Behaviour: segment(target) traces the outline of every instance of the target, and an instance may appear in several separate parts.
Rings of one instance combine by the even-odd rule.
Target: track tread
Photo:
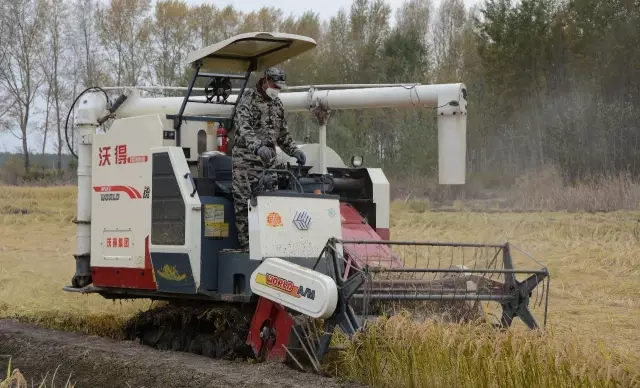
[[[163,350],[181,351],[218,359],[246,359],[255,358],[251,347],[245,343],[250,326],[250,322],[255,306],[237,306],[228,304],[217,306],[198,307],[169,304],[138,313],[127,322],[123,328],[125,336],[130,340],[137,340],[144,345]]]

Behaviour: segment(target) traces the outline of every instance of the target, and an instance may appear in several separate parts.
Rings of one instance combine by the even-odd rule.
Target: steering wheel
[[[277,184],[277,178],[275,183],[272,181],[272,175],[267,173],[275,173],[276,177],[280,174],[288,175],[292,178],[296,188],[296,192],[303,194],[304,192],[304,188],[296,176],[290,170],[278,169],[259,169],[255,168],[253,169],[249,169],[249,171],[258,171],[262,172],[262,174],[254,188],[250,188],[252,196],[261,189],[265,191],[271,190],[274,184]]]

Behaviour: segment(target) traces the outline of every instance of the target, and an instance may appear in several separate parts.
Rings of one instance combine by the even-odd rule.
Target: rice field
[[[57,370],[52,373],[51,376],[47,373],[36,385],[31,379],[27,379],[20,371],[18,368],[12,368],[12,359],[7,355],[7,368],[5,372],[6,377],[2,380],[0,380],[0,388],[27,388],[31,387],[44,388],[53,387],[57,384],[60,385],[58,380],[62,380],[56,374]],[[69,376],[63,383],[62,388],[73,388],[74,386]]]
[[[425,323],[413,323],[403,315],[379,322],[347,348],[334,365],[334,374],[378,387],[520,387],[524,386],[577,387],[640,386],[640,212],[579,213],[551,212],[524,213],[436,212],[414,202],[397,202],[392,205],[391,239],[499,243],[510,241],[548,266],[551,276],[548,325],[544,334],[518,330],[500,333],[478,326]],[[122,323],[135,312],[150,308],[150,301],[112,302],[95,295],[85,296],[63,292],[62,287],[69,284],[74,271],[75,231],[75,187],[25,188],[0,186],[0,317],[11,317],[49,327],[118,338]]]

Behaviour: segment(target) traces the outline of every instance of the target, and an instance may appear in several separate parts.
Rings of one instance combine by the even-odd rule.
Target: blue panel
[[[188,254],[183,253],[154,252],[150,254],[157,286],[160,292],[196,294],[196,289],[192,269],[190,265]]]
[[[242,294],[251,295],[252,293],[249,285],[250,281],[250,277],[253,272],[262,262],[259,260],[249,260],[249,253],[237,252],[225,252],[220,254],[219,269],[219,292],[224,295],[235,294]]]
[[[201,272],[200,287],[205,290],[214,291],[218,290],[218,277],[226,274],[218,274],[218,269],[219,251],[226,249],[237,249],[238,245],[235,221],[235,213],[233,204],[227,197],[200,196],[202,207],[202,217],[201,221],[202,225],[201,250]],[[211,226],[207,229],[206,221],[211,222],[211,218],[213,209],[219,209],[224,205],[224,216],[223,220],[220,213],[216,218],[216,225],[213,229],[216,235],[225,228],[229,228],[226,237],[213,237],[207,236],[212,230]],[[218,205],[218,207],[209,207],[207,211],[207,205]],[[220,224],[226,224],[222,229]]]
[[[250,278],[255,269],[263,262],[260,260],[249,260],[249,253],[237,252],[224,252],[220,254],[219,266],[218,291],[221,295],[232,295],[243,294],[251,296],[252,292],[250,288]],[[306,268],[313,268],[317,261],[317,258],[287,258],[288,261]],[[320,272],[326,275],[327,269],[326,261],[323,256],[315,269]]]

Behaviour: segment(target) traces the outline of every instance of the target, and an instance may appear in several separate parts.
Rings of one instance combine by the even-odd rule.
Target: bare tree
[[[43,95],[46,101],[45,108],[45,115],[44,122],[40,126],[41,133],[42,139],[41,154],[45,155],[46,151],[47,141],[47,136],[52,125],[51,115],[52,107],[53,91],[51,87],[47,87],[44,91]]]
[[[76,58],[80,61],[81,66],[80,69],[83,73],[82,82],[86,87],[94,85],[98,82],[107,78],[101,71],[101,54],[102,48],[99,44],[96,21],[99,1],[95,0],[75,0],[73,7],[75,11],[73,17],[75,28],[72,35],[68,37],[71,41],[69,46],[73,47]]]
[[[64,31],[68,31],[68,13],[67,4],[62,0],[45,0],[47,19],[44,24],[46,46],[44,55],[40,57],[42,70],[47,84],[47,109],[44,138],[46,143],[47,132],[50,122],[55,127],[56,133],[57,169],[62,171],[62,148],[63,144],[62,123],[62,117],[63,101],[66,97],[65,90],[64,79],[61,68],[69,59],[65,40]],[[48,120],[51,115],[52,120]],[[43,145],[43,154],[44,150],[45,145]]]
[[[214,4],[203,4],[189,7],[192,39],[197,48],[205,47],[214,43],[228,38],[239,32],[240,26],[243,20],[243,14],[231,5],[229,5],[222,9],[218,9]]]
[[[162,85],[169,86],[174,86],[181,80],[182,66],[188,52],[192,49],[190,41],[189,8],[184,0],[159,0],[156,5],[155,10],[155,20],[153,26],[153,34],[154,42],[157,46],[157,51],[155,54],[155,73],[157,82]]]
[[[150,38],[152,23],[150,12],[151,6],[151,0],[111,0],[107,9],[98,11],[100,41],[108,53],[108,60],[116,74],[116,80],[117,86],[128,85],[136,85],[143,79],[145,71],[149,71],[149,56],[151,52]]]
[[[273,7],[263,7],[258,10],[245,14],[242,23],[241,23],[239,32],[262,31],[278,31],[282,19],[283,13],[281,9]]]
[[[5,129],[6,122],[4,121],[5,117],[13,103],[10,94],[6,89],[0,87],[0,130]],[[5,47],[6,42],[8,42],[9,30],[9,25],[4,18],[0,18],[0,47]],[[7,12],[8,2],[0,2],[0,12],[4,13]],[[0,72],[0,78],[2,75]],[[0,55],[2,55],[1,51]]]
[[[413,32],[421,38],[421,43],[426,45],[428,36],[433,4],[433,0],[409,0],[404,2],[402,6],[397,9],[396,17],[397,27],[400,32],[406,34],[409,32]]]
[[[22,142],[25,169],[28,170],[30,166],[28,143],[29,125],[35,100],[43,79],[39,73],[36,58],[41,54],[42,40],[43,3],[39,0],[13,0],[4,4],[0,17],[3,24],[11,27],[6,30],[6,40],[0,48],[0,86],[6,90],[11,101],[7,114],[9,122],[8,131]],[[19,132],[10,123],[17,124]]]
[[[463,47],[462,42],[464,38],[465,27],[467,16],[467,12],[462,0],[442,0],[438,9],[433,26],[434,59],[439,70],[438,79],[441,82],[449,82],[459,78],[463,69]]]

